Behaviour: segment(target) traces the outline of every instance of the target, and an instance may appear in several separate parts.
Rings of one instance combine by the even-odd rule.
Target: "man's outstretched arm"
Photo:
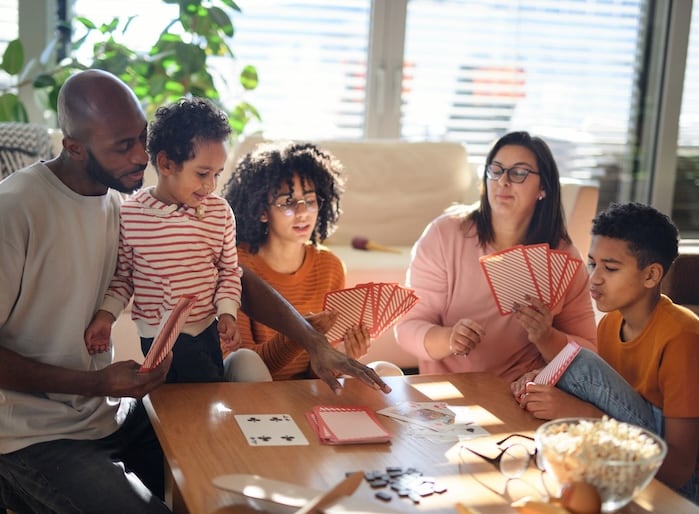
[[[342,387],[336,377],[340,374],[356,377],[372,388],[381,390],[386,393],[390,392],[390,387],[370,368],[334,349],[323,335],[314,329],[302,315],[282,296],[266,282],[247,267],[243,267],[241,309],[251,318],[280,332],[303,347],[309,354],[313,371],[339,395]]]

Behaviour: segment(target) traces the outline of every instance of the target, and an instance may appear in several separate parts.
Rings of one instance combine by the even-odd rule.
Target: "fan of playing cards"
[[[372,283],[359,284],[350,288],[332,291],[325,294],[323,309],[338,311],[338,318],[336,322],[326,335],[327,339],[332,343],[340,342],[349,328],[361,324],[369,330],[371,338],[377,338],[413,307],[419,299],[413,289],[394,283]]]
[[[520,245],[479,258],[483,269],[501,315],[512,313],[514,303],[526,304],[525,295],[538,298],[552,309],[562,299],[582,261],[572,257],[568,253],[558,250],[551,250],[548,244]]]

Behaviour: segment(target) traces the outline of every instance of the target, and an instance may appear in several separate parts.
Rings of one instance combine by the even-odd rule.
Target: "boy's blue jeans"
[[[8,454],[0,455],[0,510],[4,507],[20,513],[56,513],[63,514],[86,513],[142,513],[163,514],[171,512],[157,495],[163,496],[163,455],[142,403],[124,399],[131,402],[130,410],[122,427],[110,436],[97,440],[78,440],[62,439],[33,445]]]
[[[640,426],[657,434],[664,438],[664,417],[661,410],[647,401],[638,393],[605,361],[595,353],[583,348],[558,381],[557,387],[566,392],[594,405],[609,416],[618,420]],[[696,474],[678,492],[695,503],[699,503],[699,483]]]

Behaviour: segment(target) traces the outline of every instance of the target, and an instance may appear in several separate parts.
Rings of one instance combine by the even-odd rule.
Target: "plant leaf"
[[[24,65],[24,50],[22,42],[18,39],[9,42],[3,55],[1,68],[11,75],[15,75],[19,73]]]
[[[97,25],[93,22],[87,18],[82,16],[77,16],[76,18],[75,16],[75,20],[83,24],[86,28],[91,29],[97,29]]]
[[[56,87],[56,82],[53,76],[49,74],[45,73],[41,73],[34,78],[32,84],[34,88],[39,89],[47,87]]]
[[[7,93],[0,96],[0,121],[9,121],[28,122],[28,118],[26,110],[16,94],[11,93]]]
[[[213,22],[225,35],[229,37],[233,37],[234,33],[234,28],[230,18],[221,8],[215,7],[211,7],[208,11],[208,15]]]
[[[239,12],[241,12],[241,10],[239,6],[232,0],[221,0],[222,3],[231,8]]]
[[[240,76],[240,82],[245,90],[251,90],[255,89],[258,85],[259,79],[257,71],[255,67],[251,65],[247,65],[242,69]]]

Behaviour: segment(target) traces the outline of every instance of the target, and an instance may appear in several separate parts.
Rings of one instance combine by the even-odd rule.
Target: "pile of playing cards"
[[[405,401],[376,411],[380,414],[437,431],[445,430],[449,426],[454,424],[455,414],[445,402],[427,402]]]
[[[504,315],[511,313],[515,303],[527,306],[526,295],[540,300],[550,308],[554,307],[564,296],[575,274],[583,262],[579,259],[573,258],[568,253],[558,250],[551,250],[548,244],[520,245],[479,258],[500,313]]]
[[[390,417],[407,426],[407,430],[411,437],[425,438],[437,443],[445,443],[488,435],[487,431],[475,423],[472,410],[467,406],[459,406],[449,405],[444,402],[427,402],[405,401],[376,411],[379,414]]]
[[[326,335],[327,339],[332,343],[342,341],[348,329],[354,326],[362,325],[369,330],[371,338],[375,339],[392,326],[395,322],[412,308],[419,299],[413,289],[394,283],[375,283],[359,284],[353,287],[329,292],[325,294],[323,310],[338,311],[338,318],[336,322]]]
[[[305,413],[309,423],[318,436],[321,442],[325,444],[349,444],[380,443],[390,441],[391,435],[378,421],[373,411],[363,406],[315,406],[313,411]]]
[[[172,349],[183,327],[187,320],[196,300],[196,295],[183,295],[172,310],[165,313],[158,327],[158,331],[139,371],[146,372],[158,366]]]

